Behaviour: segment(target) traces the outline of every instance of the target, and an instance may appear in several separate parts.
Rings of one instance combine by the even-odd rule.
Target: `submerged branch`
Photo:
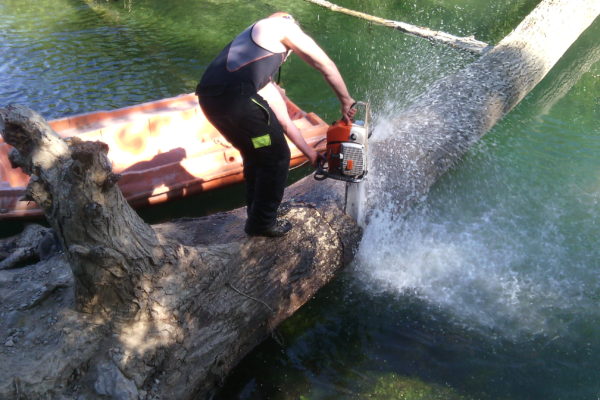
[[[417,26],[402,22],[390,20],[374,16],[361,12],[341,7],[325,0],[305,0],[311,3],[327,8],[335,12],[339,12],[369,21],[379,25],[389,27],[414,36],[424,38],[433,41],[440,42],[455,48],[467,51],[471,53],[480,55],[484,53],[492,47],[486,43],[477,40],[473,37],[459,37],[444,32],[431,30],[429,28]]]

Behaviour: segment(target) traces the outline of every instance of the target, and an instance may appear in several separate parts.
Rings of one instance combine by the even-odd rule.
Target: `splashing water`
[[[581,202],[587,198],[564,190],[564,163],[572,159],[567,155],[557,159],[550,149],[542,149],[548,139],[533,135],[497,150],[493,142],[486,141],[476,146],[463,165],[436,185],[423,203],[404,215],[398,215],[389,199],[389,195],[378,181],[382,174],[394,173],[393,166],[380,167],[383,171],[372,171],[370,176],[368,201],[371,212],[353,270],[372,292],[411,293],[437,308],[443,309],[457,321],[474,329],[492,329],[507,337],[522,334],[563,335],[578,315],[584,318],[597,315],[596,306],[598,273],[590,267],[598,255],[598,250],[573,252],[584,240],[581,229],[590,231],[590,225],[582,222],[587,219],[598,221],[597,211]],[[373,138],[374,142],[392,134],[393,126],[386,118],[378,122]],[[543,164],[551,154],[555,166],[523,175],[523,164]],[[549,131],[559,131],[565,128],[548,119],[541,118],[538,122],[540,131],[547,135]],[[508,123],[501,123],[498,131],[503,132],[526,128],[510,118]],[[576,168],[583,171],[592,159],[583,159]],[[587,197],[599,197],[600,192],[588,188]]]

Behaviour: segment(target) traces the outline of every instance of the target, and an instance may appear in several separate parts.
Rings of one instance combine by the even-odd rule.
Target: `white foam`
[[[488,163],[494,163],[495,159],[487,154],[480,157],[478,168],[490,171],[488,177],[480,177],[476,187],[467,186],[473,193],[462,193],[451,189],[441,193],[435,201],[428,200],[405,215],[397,214],[385,188],[378,184],[377,176],[382,171],[373,171],[369,177],[369,204],[371,212],[353,268],[354,273],[369,290],[376,292],[410,293],[443,310],[460,322],[474,329],[493,329],[504,335],[535,334],[559,335],[568,329],[568,323],[560,316],[566,313],[598,313],[586,291],[594,290],[599,274],[582,260],[580,267],[571,264],[568,241],[562,232],[564,208],[560,198],[553,201],[547,194],[513,188],[514,192],[507,192],[501,179],[509,179]],[[376,136],[385,137],[391,127],[384,121],[376,126]],[[545,204],[536,205],[536,196],[544,194]],[[383,173],[393,173],[393,167]]]

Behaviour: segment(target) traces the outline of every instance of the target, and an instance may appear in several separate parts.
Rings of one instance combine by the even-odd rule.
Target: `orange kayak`
[[[124,195],[133,207],[155,204],[240,182],[244,179],[240,153],[228,143],[204,117],[194,94],[185,94],[179,96],[109,111],[98,111],[49,121],[50,126],[63,138],[77,136],[84,140],[105,142],[109,147],[108,156],[113,166],[113,171],[123,176],[118,183]],[[0,220],[39,216],[43,214],[34,202],[20,201],[30,177],[19,169],[12,169],[7,156],[11,148],[0,136]],[[328,125],[314,113],[306,113],[286,98],[288,112],[309,145],[321,150],[325,150],[325,139]],[[291,167],[301,164],[307,158],[289,141],[291,153]]]

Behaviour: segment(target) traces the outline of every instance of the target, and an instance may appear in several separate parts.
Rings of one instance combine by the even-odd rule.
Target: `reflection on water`
[[[2,5],[5,10],[0,27],[3,37],[0,47],[0,52],[9,57],[2,57],[2,72],[11,79],[0,79],[0,101],[4,104],[16,102],[28,105],[49,119],[103,109],[110,109],[157,99],[191,91],[190,69],[195,69],[198,76],[202,65],[195,58],[195,54],[186,47],[185,37],[179,38],[174,27],[166,28],[144,14],[139,18],[109,8],[106,2],[60,0],[51,2],[17,1],[11,0]]]

